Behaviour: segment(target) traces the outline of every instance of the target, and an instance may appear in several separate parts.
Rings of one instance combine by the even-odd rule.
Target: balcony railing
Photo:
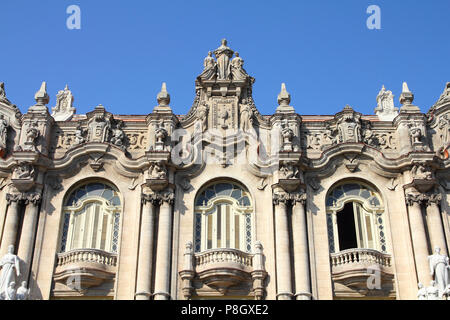
[[[72,279],[76,279],[80,286],[80,288],[74,288],[77,289],[85,289],[91,287],[97,286],[106,281],[114,280],[117,269],[117,265],[118,259],[117,254],[105,252],[105,251],[94,249],[76,249],[68,252],[57,254],[56,265],[54,276],[54,280],[59,283],[68,285]]]
[[[331,264],[333,268],[350,266],[365,265],[363,266],[372,265],[377,265],[386,268],[390,268],[392,263],[390,255],[375,250],[369,249],[350,249],[336,253],[331,254]]]
[[[212,264],[223,263],[237,264],[242,266],[245,268],[252,268],[253,264],[253,255],[238,250],[228,249],[214,249],[216,250],[211,250],[200,253],[195,254],[195,266],[200,269],[210,265],[210,268]]]
[[[101,250],[91,249],[77,249],[64,253],[58,254],[57,258],[57,262],[56,266],[61,267],[69,264],[86,263],[94,263],[103,265],[111,267],[117,267],[117,254],[105,252]]]

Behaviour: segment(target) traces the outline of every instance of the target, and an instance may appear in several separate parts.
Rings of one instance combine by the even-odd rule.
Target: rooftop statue
[[[217,73],[217,64],[215,60],[212,56],[212,52],[210,51],[204,61],[204,70],[200,76],[198,77],[202,79],[200,80],[210,80],[214,79]]]
[[[217,61],[218,76],[218,80],[228,80],[230,79],[231,71],[231,67],[230,60],[232,57],[234,53],[234,51],[227,46],[227,40],[223,38],[221,46],[214,51]]]

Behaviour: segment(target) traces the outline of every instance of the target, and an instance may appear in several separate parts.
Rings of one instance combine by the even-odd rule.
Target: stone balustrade
[[[331,265],[333,268],[359,264],[368,265],[376,264],[382,267],[391,268],[391,256],[372,249],[350,249],[336,253],[331,254]]]
[[[56,282],[70,287],[72,282],[75,278],[80,287],[79,289],[84,289],[101,285],[104,281],[113,281],[117,271],[118,258],[117,254],[105,252],[105,251],[93,249],[77,249],[67,252],[57,254],[56,265],[54,276]]]
[[[80,263],[95,263],[100,264],[111,267],[117,267],[117,255],[100,250],[92,249],[77,249],[65,253],[61,253],[57,255],[57,260],[56,267],[63,267],[64,265]]]
[[[197,268],[203,268],[209,265],[217,263],[226,263],[237,264],[241,265],[245,268],[252,268],[253,264],[253,255],[238,250],[228,249],[215,249],[213,250],[209,250],[195,255],[195,264]]]

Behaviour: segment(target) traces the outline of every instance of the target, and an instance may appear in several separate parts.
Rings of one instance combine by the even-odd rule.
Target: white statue
[[[428,300],[428,298],[427,289],[422,285],[424,284],[420,283],[418,285],[419,290],[418,291],[418,295],[417,293],[418,300]]]
[[[241,128],[243,132],[248,132],[252,127],[252,111],[249,105],[242,105],[241,110],[240,118],[240,122]]]
[[[210,80],[214,78],[216,76],[217,72],[217,65],[215,60],[212,56],[212,52],[210,51],[204,61],[204,70],[201,75],[200,73],[199,79],[200,78],[203,80]]]
[[[0,114],[0,148],[6,148],[7,138],[8,123],[4,117],[4,115],[2,114]]]
[[[439,291],[439,297],[442,297],[449,283],[449,279],[448,274],[450,266],[449,265],[449,257],[445,255],[440,254],[441,249],[436,246],[434,254],[428,257],[430,268],[431,274],[434,278],[436,284]]]
[[[214,53],[217,59],[218,80],[227,80],[230,78],[231,72],[231,67],[230,60],[234,53],[227,45],[227,40],[223,39],[222,42],[221,46],[217,49],[216,49]]]
[[[66,85],[65,89],[58,92],[56,106],[52,110],[52,117],[57,121],[67,121],[71,119],[76,110],[73,106],[74,99],[72,93],[69,89],[67,85]]]
[[[231,72],[233,80],[243,80],[247,79],[248,75],[244,68],[243,69],[244,61],[241,57],[240,57],[238,52],[236,52],[235,55],[236,57],[232,60],[231,65]]]
[[[9,287],[11,283],[15,283],[16,277],[20,277],[20,261],[18,257],[14,253],[14,246],[10,245],[8,248],[8,252],[0,261],[1,272],[0,275],[0,294],[7,296]]]
[[[436,282],[435,281],[431,281],[430,286],[425,290],[427,290],[427,294],[428,300],[440,300],[440,295],[439,290],[436,286]]]
[[[383,84],[383,86],[377,97],[377,106],[375,112],[378,117],[381,121],[392,121],[399,113],[398,108],[395,107],[394,102],[394,96],[391,91],[387,91]]]
[[[16,294],[16,300],[28,300],[30,293],[30,288],[29,290],[26,286],[27,282],[25,281],[23,281],[21,287],[18,288]]]

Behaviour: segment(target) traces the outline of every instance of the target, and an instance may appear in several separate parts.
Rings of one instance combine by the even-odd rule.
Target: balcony
[[[117,269],[117,255],[112,253],[105,252],[101,250],[91,249],[78,249],[63,253],[57,254],[56,269],[55,268],[54,280],[67,286],[79,291],[85,290],[91,287],[95,287],[100,285],[106,281],[112,281],[115,277]]]
[[[185,255],[185,269],[179,272],[183,282],[183,291],[186,299],[192,296],[194,289],[194,283],[205,285],[218,291],[224,296],[230,288],[245,284],[249,284],[256,299],[261,299],[265,291],[264,280],[267,274],[264,268],[264,257],[262,253],[262,247],[258,242],[255,246],[255,254],[248,253],[233,249],[214,249],[199,253],[193,254],[191,244],[187,244],[187,249]]]
[[[388,254],[383,253],[372,249],[350,249],[336,253],[330,254],[331,269],[335,295],[338,297],[353,297],[357,298],[373,296],[376,297],[385,297],[387,298],[395,296],[393,280],[394,274],[392,263],[392,257]]]

